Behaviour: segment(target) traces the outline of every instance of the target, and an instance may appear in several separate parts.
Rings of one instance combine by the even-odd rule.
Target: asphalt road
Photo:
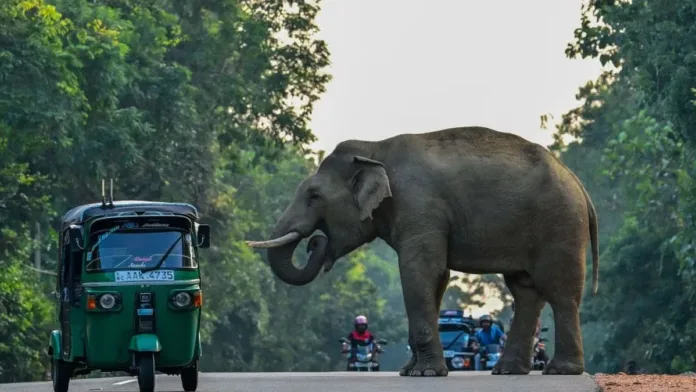
[[[510,391],[551,392],[598,392],[598,386],[589,375],[577,376],[541,376],[538,371],[526,376],[491,376],[489,372],[454,372],[445,378],[414,378],[400,377],[394,372],[364,373],[201,373],[197,392],[273,392],[277,391],[298,392],[328,392],[383,391],[416,392],[426,391],[453,392],[506,392]],[[71,380],[69,392],[138,392],[137,380],[131,377]],[[51,382],[34,383],[0,384],[0,392],[52,392]],[[183,391],[179,377],[158,375],[156,382],[156,392],[178,392]]]

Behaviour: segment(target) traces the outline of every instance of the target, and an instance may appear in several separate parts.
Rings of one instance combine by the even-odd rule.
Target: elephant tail
[[[599,273],[598,269],[599,265],[598,233],[598,225],[596,212],[593,204],[589,196],[583,186],[583,192],[585,195],[589,213],[589,226],[591,245],[593,274],[592,279],[592,294],[596,295],[598,291],[598,283]]]

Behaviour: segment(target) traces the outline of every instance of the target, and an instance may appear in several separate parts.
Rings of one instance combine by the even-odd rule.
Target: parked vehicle
[[[72,377],[98,370],[108,372],[123,371],[137,377],[141,392],[153,392],[155,388],[155,371],[180,375],[183,389],[188,392],[197,390],[199,359],[201,355],[200,323],[203,298],[199,265],[199,249],[210,247],[210,226],[198,223],[198,211],[191,204],[141,201],[106,202],[102,183],[102,202],[80,206],[68,211],[62,219],[58,245],[59,253],[56,292],[59,329],[51,331],[47,353],[51,358],[51,375],[54,392],[67,392]]]

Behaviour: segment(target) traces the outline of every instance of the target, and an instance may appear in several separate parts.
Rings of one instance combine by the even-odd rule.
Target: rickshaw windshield
[[[160,259],[169,251],[167,257],[159,268],[196,268],[195,260],[191,256],[191,236],[182,230],[168,230],[122,229],[114,231],[103,230],[92,234],[86,251],[87,256],[85,270],[90,271],[112,271],[117,270],[150,268],[156,266]]]

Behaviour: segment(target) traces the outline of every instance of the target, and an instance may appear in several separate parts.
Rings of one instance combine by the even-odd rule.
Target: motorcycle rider
[[[540,345],[537,353],[536,354],[537,360],[542,361],[546,364],[550,361],[545,351],[545,346],[546,345],[541,342],[539,342],[540,336],[541,325],[540,318],[538,318],[537,321],[537,325],[534,337],[534,340],[535,344],[539,344]]]
[[[376,342],[376,338],[368,329],[368,321],[365,315],[359,315],[355,318],[353,331],[348,335],[347,339],[349,343],[343,343],[343,353],[350,352],[349,362],[353,361],[356,357],[358,345],[363,345],[374,344],[375,349],[371,361],[376,362],[377,355],[383,351],[380,346]]]
[[[480,371],[481,370],[481,353],[486,349],[488,345],[495,344],[500,344],[504,336],[502,331],[493,321],[490,315],[482,315],[479,320],[480,329],[474,334],[479,345],[477,354],[475,356],[475,370]]]
[[[541,317],[538,317],[537,320],[534,335],[533,334],[535,345],[540,338],[541,328]],[[544,362],[545,364],[548,363],[549,359],[545,351],[545,348],[540,347],[538,352],[536,355],[537,359]],[[515,306],[514,300],[512,303],[513,318],[514,318]],[[546,347],[543,344],[542,347]],[[512,324],[512,318],[511,322]]]

